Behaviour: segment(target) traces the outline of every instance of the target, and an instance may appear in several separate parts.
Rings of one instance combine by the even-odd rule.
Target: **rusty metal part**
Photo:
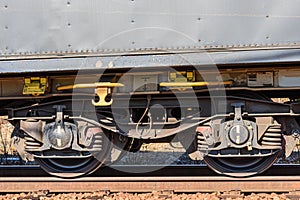
[[[67,179],[62,179],[51,177],[34,177],[36,178],[25,177],[21,179],[16,177],[4,178],[0,178],[0,192],[30,192],[34,191],[47,190],[51,192],[84,192],[106,190],[113,192],[150,192],[154,190],[162,191],[167,190],[177,192],[208,192],[225,191],[238,190],[244,192],[286,192],[296,190],[300,187],[300,176],[279,176],[275,177],[267,176],[244,178],[214,177],[179,177],[173,176],[171,177],[93,177],[81,178],[73,180]]]

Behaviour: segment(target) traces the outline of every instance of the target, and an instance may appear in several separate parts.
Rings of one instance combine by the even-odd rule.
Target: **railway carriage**
[[[29,161],[35,159],[47,173],[62,177],[75,177],[90,174],[104,164],[114,163],[127,151],[138,151],[143,143],[170,142],[179,134],[183,135],[181,142],[192,160],[202,160],[212,169],[221,174],[240,177],[258,174],[266,170],[280,157],[288,157],[298,143],[300,131],[299,125],[300,107],[299,99],[300,83],[300,20],[300,2],[296,0],[253,0],[249,1],[229,0],[191,0],[187,1],[173,0],[110,0],[47,0],[43,1],[31,0],[1,0],[0,5],[0,98],[1,115],[6,115],[15,128],[11,138],[22,159]],[[285,99],[284,103],[273,100],[277,98]]]

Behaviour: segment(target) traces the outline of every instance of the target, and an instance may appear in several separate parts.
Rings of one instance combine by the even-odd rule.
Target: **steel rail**
[[[137,172],[145,166],[121,166],[105,167],[90,176],[74,179],[63,179],[47,175],[37,166],[29,167],[31,166],[0,166],[0,192],[5,193],[14,192],[33,192],[38,191],[61,192],[88,192],[99,191],[122,192],[142,192],[161,191],[184,192],[205,192],[228,191],[237,190],[243,192],[287,192],[299,190],[300,186],[299,165],[275,165],[261,176],[250,177],[246,178],[234,178],[217,175],[212,172],[204,165],[199,166],[195,165],[181,166],[176,165],[164,167],[153,172],[143,173],[131,173],[123,171],[128,170]],[[146,166],[149,169],[156,169],[160,166]]]
[[[226,191],[237,190],[243,192],[286,192],[298,190],[300,187],[300,176],[281,176],[279,177],[263,176],[258,177],[242,178],[218,177],[89,177],[74,179],[63,179],[52,177],[37,177],[33,178],[29,177],[25,177],[21,179],[17,177],[4,178],[0,178],[0,192],[29,192],[38,191],[61,192],[86,192],[99,191],[122,192],[141,192],[162,191],[185,192],[207,192]]]

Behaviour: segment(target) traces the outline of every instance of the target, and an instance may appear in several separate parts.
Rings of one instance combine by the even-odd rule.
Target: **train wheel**
[[[102,164],[102,162],[97,159],[93,157],[88,157],[90,158],[62,158],[64,159],[58,158],[36,158],[36,160],[40,165],[43,170],[52,175],[65,178],[72,178],[89,174],[93,172],[99,168]]]
[[[214,171],[220,174],[222,174],[235,177],[243,177],[250,176],[262,173],[263,172],[273,165],[273,164],[277,159],[280,153],[280,151],[278,151],[272,155],[265,157],[256,157],[252,158],[250,157],[244,158],[246,157],[234,158],[230,157],[226,158],[220,158],[205,156],[204,159],[205,163]]]
[[[103,163],[110,159],[111,154],[114,147],[113,145],[112,136],[103,132],[101,128],[92,126],[85,129],[86,134],[91,133],[91,141],[85,145],[85,148],[80,149],[77,141],[72,144],[73,149],[69,148],[58,150],[53,148],[40,152],[40,155],[36,155],[35,159],[40,165],[43,170],[52,175],[64,178],[72,178],[86,175],[90,174],[102,166]],[[28,144],[34,144],[33,142],[29,142],[29,138],[27,138],[27,143],[26,149],[30,148]]]
[[[281,153],[281,149],[272,150],[272,154],[258,157],[258,155],[254,156],[248,155],[247,157],[239,156],[233,152],[230,152],[230,149],[223,149],[229,152],[228,156],[229,157],[206,156],[204,158],[204,162],[214,171],[220,174],[236,177],[244,177],[259,174],[265,171],[273,165],[276,161]],[[251,98],[257,100],[261,100],[270,101],[272,100],[262,94],[248,91],[249,92],[240,92],[237,94],[233,93],[232,96],[235,96],[247,98]],[[278,133],[281,134],[280,128]],[[229,156],[230,155],[235,155],[233,156]]]

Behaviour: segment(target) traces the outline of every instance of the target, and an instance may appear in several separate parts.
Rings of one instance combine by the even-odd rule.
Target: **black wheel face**
[[[270,168],[277,159],[280,152],[281,151],[279,151],[274,154],[266,157],[245,157],[235,158],[231,157],[225,158],[219,158],[206,156],[204,159],[205,162],[211,169],[220,174],[236,177],[244,177],[259,174]]]
[[[91,157],[87,158],[38,158],[36,159],[37,161],[40,165],[43,170],[52,175],[64,178],[72,178],[81,176],[89,174],[93,172],[99,168],[102,164],[104,162],[101,162],[95,158],[94,157]]]

